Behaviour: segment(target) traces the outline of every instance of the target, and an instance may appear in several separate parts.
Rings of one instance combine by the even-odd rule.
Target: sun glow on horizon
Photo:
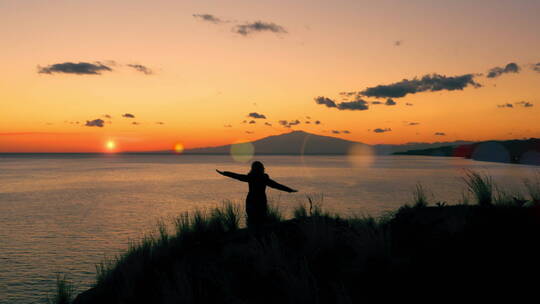
[[[179,143],[177,143],[176,145],[175,143],[174,149],[175,153],[180,154],[184,151],[184,147],[183,144]]]
[[[106,143],[106,147],[109,152],[110,152],[114,151],[116,147],[116,143],[112,140],[108,140]]]

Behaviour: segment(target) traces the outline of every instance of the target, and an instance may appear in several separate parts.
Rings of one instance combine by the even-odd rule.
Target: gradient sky
[[[114,141],[117,151],[170,149],[178,142],[188,148],[226,144],[242,140],[250,140],[295,130],[339,137],[371,144],[540,137],[540,64],[534,71],[534,65],[540,63],[540,1],[473,1],[412,0],[404,1],[160,1],[89,1],[75,0],[65,1],[0,1],[0,152],[105,152],[107,141]],[[392,99],[398,104],[391,106],[369,104],[368,110],[341,110],[318,104],[313,99],[322,95],[340,104],[340,92],[362,91],[367,88],[391,84],[434,73],[451,77],[471,74],[482,87],[419,92]],[[37,72],[66,62],[104,65],[112,69],[97,75]],[[502,73],[498,77],[488,78],[488,72],[497,66],[503,69],[510,63],[518,64],[519,72]],[[268,26],[244,35],[238,33],[239,26],[252,24],[257,20]],[[379,101],[386,102],[386,98],[357,96],[366,102]],[[280,125],[279,120],[301,121],[290,128]],[[220,20],[208,21],[193,14],[210,14]],[[104,120],[103,127],[84,125],[96,119]],[[265,115],[266,119],[253,119],[246,117],[253,112]],[[151,72],[146,74],[128,65],[142,65]],[[121,117],[126,113],[134,114],[135,118]],[[392,131],[373,132],[377,129]]]

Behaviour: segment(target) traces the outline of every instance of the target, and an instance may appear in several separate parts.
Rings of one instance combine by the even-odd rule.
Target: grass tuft
[[[428,203],[427,196],[423,187],[420,183],[417,183],[414,190],[413,195],[414,203],[413,207],[416,208],[422,208],[427,207]]]
[[[56,290],[53,298],[49,298],[47,302],[50,304],[70,304],[72,301],[74,293],[74,288],[72,284],[68,281],[66,275],[62,275],[58,274],[56,280]]]
[[[294,208],[293,213],[293,217],[299,219],[305,218],[308,216],[308,212],[306,208],[305,204],[301,203]]]
[[[531,179],[525,179],[524,182],[525,186],[527,190],[531,200],[534,205],[539,205],[540,203],[540,170],[536,171],[535,176]]]
[[[492,178],[490,176],[470,170],[466,171],[466,175],[464,179],[469,191],[475,196],[478,205],[483,206],[488,206],[492,205],[493,201],[493,194],[494,186]]]
[[[279,207],[279,205],[275,204],[269,204],[268,206],[267,219],[266,218],[267,224],[273,224],[281,222],[284,218]]]

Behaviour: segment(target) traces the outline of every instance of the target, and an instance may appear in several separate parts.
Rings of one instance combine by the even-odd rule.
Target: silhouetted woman
[[[254,161],[251,166],[251,171],[246,175],[225,171],[225,172],[215,169],[219,174],[245,182],[248,182],[249,190],[246,200],[247,223],[248,227],[259,227],[265,221],[267,214],[267,200],[265,192],[266,186],[290,193],[298,191],[273,181],[264,171],[264,165],[258,161]]]

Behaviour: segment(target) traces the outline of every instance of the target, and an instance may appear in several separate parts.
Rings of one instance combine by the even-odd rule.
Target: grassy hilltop
[[[466,200],[450,206],[443,202],[428,202],[421,186],[416,189],[414,206],[405,206],[383,218],[343,218],[325,213],[315,205],[297,207],[292,219],[283,220],[278,212],[272,211],[267,225],[262,231],[254,232],[241,227],[241,209],[231,203],[210,211],[179,215],[171,232],[162,224],[157,234],[144,239],[116,258],[98,266],[96,286],[80,294],[72,301],[69,283],[61,279],[53,303],[359,303],[383,303],[394,300],[419,302],[508,300],[519,302],[527,296],[536,296],[535,284],[540,273],[540,249],[537,243],[540,235],[540,176],[526,182],[527,195],[509,194],[496,189],[489,177],[470,172],[465,180],[475,200],[470,203]]]

